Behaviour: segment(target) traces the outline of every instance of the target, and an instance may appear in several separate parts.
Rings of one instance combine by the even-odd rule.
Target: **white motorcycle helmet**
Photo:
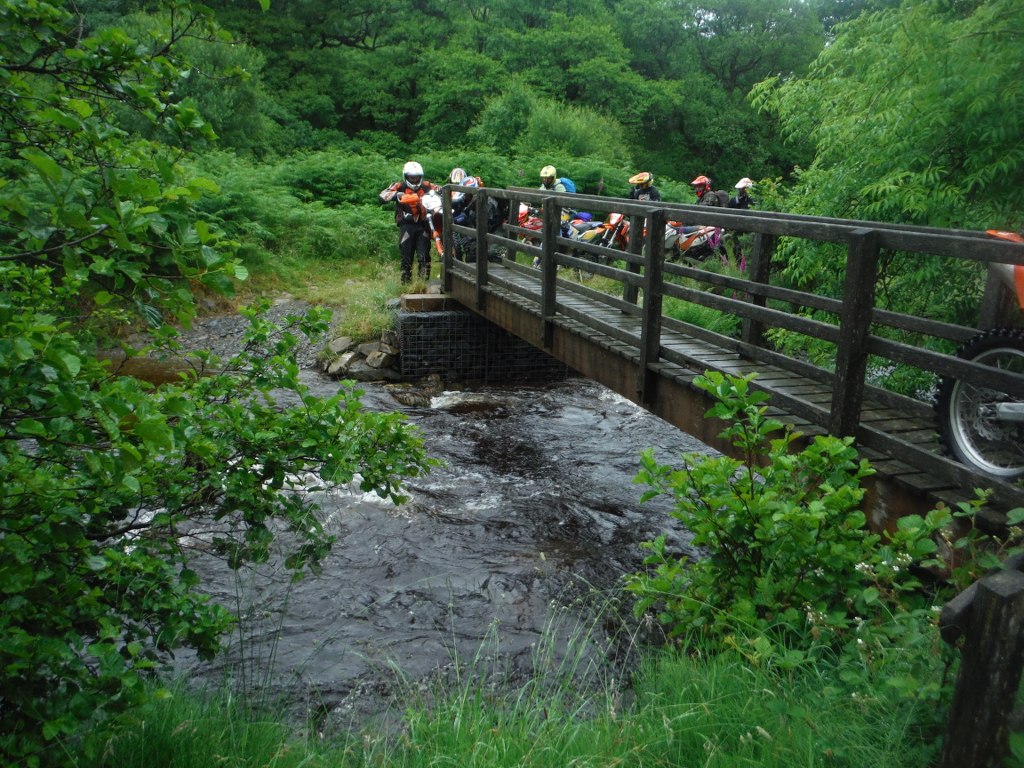
[[[403,178],[406,184],[413,190],[418,190],[422,184],[423,178],[423,170],[421,165],[413,160],[405,164],[403,168]]]
[[[735,188],[739,190],[752,188],[754,186],[754,182],[748,177],[744,177],[735,184]]]

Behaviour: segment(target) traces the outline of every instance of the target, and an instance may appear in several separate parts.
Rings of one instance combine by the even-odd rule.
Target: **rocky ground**
[[[240,351],[245,332],[249,326],[249,320],[236,312],[219,312],[199,316],[190,329],[182,331],[179,340],[186,351],[208,350],[220,357],[228,357]],[[290,315],[302,315],[311,305],[285,294],[273,299],[266,317],[275,322],[282,322]],[[326,343],[323,339],[313,342],[300,336],[301,341],[297,357],[301,368],[316,368],[318,356]]]

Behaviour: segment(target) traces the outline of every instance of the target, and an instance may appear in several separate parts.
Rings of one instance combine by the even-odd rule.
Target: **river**
[[[613,620],[622,575],[641,567],[641,542],[667,531],[672,548],[689,554],[688,535],[667,515],[672,500],[659,497],[641,505],[642,486],[632,484],[641,450],[652,447],[661,461],[674,461],[683,451],[710,451],[703,444],[592,381],[574,378],[536,387],[487,387],[439,393],[424,407],[402,406],[383,385],[365,384],[363,402],[370,409],[399,410],[422,432],[429,454],[446,465],[406,485],[411,500],[401,507],[346,487],[317,495],[328,531],[338,538],[319,575],[292,584],[274,564],[234,576],[208,562],[205,575],[215,597],[239,612],[243,620],[227,654],[211,664],[182,659],[190,679],[212,681],[224,676],[335,722],[363,723],[395,706],[411,686],[467,667],[487,665],[514,685],[545,664],[557,665],[583,642],[605,653],[621,643],[621,621]],[[331,395],[338,384],[308,371],[307,382],[316,394]]]

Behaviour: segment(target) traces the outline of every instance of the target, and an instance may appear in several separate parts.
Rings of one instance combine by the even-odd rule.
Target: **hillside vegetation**
[[[234,617],[206,598],[187,562],[196,521],[216,523],[209,545],[235,568],[266,559],[274,531],[290,531],[296,544],[286,564],[298,574],[315,568],[332,543],[291,478],[316,476],[402,501],[401,479],[431,470],[420,438],[398,415],[367,413],[347,386],[325,402],[309,396],[294,359],[298,336],[323,334],[331,320],[320,310],[273,325],[258,312],[261,289],[286,290],[339,306],[381,309],[398,290],[394,222],[375,197],[414,158],[439,182],[457,165],[497,186],[536,186],[539,167],[552,162],[587,193],[623,195],[632,172],[651,170],[667,200],[688,201],[690,179],[704,173],[725,189],[743,175],[756,179],[758,205],[775,210],[975,229],[1018,229],[1024,213],[1024,61],[1020,44],[1024,7],[1018,0],[617,0],[253,0],[78,0],[74,3],[0,0],[0,475],[0,753],[8,765],[76,764],[88,732],[149,696],[144,681],[175,648],[215,654]],[[754,622],[755,637],[700,638],[785,675],[827,669],[828,691],[857,683],[882,686],[914,709],[912,732],[923,754],[935,745],[934,717],[914,708],[940,705],[947,693],[931,659],[900,654],[930,630],[929,606],[889,603],[914,589],[889,571],[882,599],[855,576],[843,584],[851,604],[872,611],[869,655],[856,654],[857,616],[827,611],[818,630],[801,623],[799,604],[787,605],[780,633]],[[888,307],[971,323],[984,277],[978,269],[925,268],[894,253],[883,269]],[[228,361],[181,350],[175,336],[197,314],[197,294],[252,305],[244,351]],[[842,281],[835,253],[806,244],[783,243],[781,282],[828,294]],[[114,372],[109,361],[137,353],[178,357],[190,374],[158,389]],[[722,619],[667,594],[660,619],[675,630],[691,618],[732,631],[758,604]],[[733,578],[770,579],[770,575],[701,573],[708,601]],[[682,567],[655,550],[652,563],[671,585],[681,584]],[[658,492],[679,493],[669,467],[645,467]],[[644,603],[656,612],[658,582],[637,581]],[[899,675],[877,678],[889,651],[899,660]],[[825,631],[828,647],[788,645],[789,639],[813,640]],[[829,661],[861,658],[858,675]],[[129,332],[148,341],[141,351],[125,343]],[[844,446],[825,451],[849,468]],[[360,303],[339,286],[358,283]],[[875,625],[891,612],[903,623]]]

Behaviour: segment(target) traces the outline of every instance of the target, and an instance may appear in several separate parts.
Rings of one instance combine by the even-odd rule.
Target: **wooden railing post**
[[[627,252],[632,255],[638,256],[642,253],[644,242],[642,235],[645,218],[638,215],[632,215],[629,219],[629,230],[631,234],[627,247]],[[627,302],[635,305],[638,300],[639,289],[635,285],[626,283],[623,290],[623,299]],[[637,264],[629,262],[626,270],[634,274],[640,274],[642,268]]]
[[[508,217],[506,223],[508,225],[518,225],[519,201],[514,193],[509,198],[509,204]],[[509,247],[506,258],[516,263],[518,250],[513,247]],[[511,239],[518,240],[518,236],[512,234],[507,229],[503,229],[503,234]]]
[[[1008,569],[983,577],[977,584],[968,610],[961,664],[949,715],[949,720],[938,766],[942,768],[997,768],[1008,753],[1009,717],[1014,705],[1024,665],[1024,572]]]
[[[556,275],[557,267],[555,256],[557,245],[556,241],[560,228],[560,207],[555,198],[546,198],[543,202],[541,276],[541,310],[543,326],[542,333],[543,343],[546,348],[550,348],[553,342],[554,320],[556,312]]]
[[[666,220],[666,214],[664,210],[659,209],[651,211],[647,219],[647,233],[645,245],[645,262],[643,280],[643,290],[642,321],[636,391],[639,404],[645,405],[651,402],[649,367],[657,363],[660,357],[660,349],[662,318],[663,291],[664,235]]]
[[[452,283],[453,245],[451,191],[450,187],[446,186],[442,188],[442,243],[444,251],[442,258],[442,285],[445,292],[450,293],[452,289]]]
[[[753,237],[753,248],[751,256],[747,264],[748,279],[755,283],[767,285],[770,281],[772,262],[777,239],[774,235],[762,233],[755,233]],[[764,324],[760,321],[745,317],[742,324],[741,339],[745,342],[759,347],[763,345]],[[765,307],[767,302],[766,297],[759,295],[753,295],[750,300],[752,304],[761,307]]]
[[[481,189],[475,196],[476,217],[476,309],[484,309],[486,302],[486,286],[488,282],[488,261],[486,257],[486,250],[487,218],[486,214],[487,196],[485,191]]]
[[[868,229],[857,229],[850,235],[843,295],[843,303],[839,326],[839,338],[836,355],[836,365],[829,430],[832,435],[839,437],[855,435],[858,427],[864,391],[867,362],[866,343],[872,318],[879,251],[876,232]]]

